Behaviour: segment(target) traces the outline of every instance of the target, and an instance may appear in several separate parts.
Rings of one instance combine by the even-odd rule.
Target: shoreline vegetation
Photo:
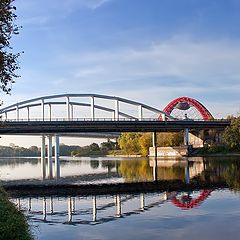
[[[136,158],[143,157],[148,157],[148,154],[142,154],[142,152],[138,150],[126,151],[123,149],[116,149],[114,142],[106,142],[108,143],[103,143],[99,146],[98,144],[94,143],[88,146],[81,147],[79,146],[72,146],[61,144],[60,148],[61,156],[82,157],[138,157]],[[193,157],[196,156],[203,156],[201,157],[208,156],[240,156],[240,151],[235,149],[231,149],[224,145],[212,145],[203,147],[194,149],[194,150],[189,156]],[[29,148],[20,147],[16,146],[0,146],[0,157],[12,158],[19,157],[40,157],[40,150],[37,146],[33,146]],[[109,145],[107,147],[104,145]],[[106,147],[101,146],[103,145]]]
[[[33,238],[31,234],[30,229],[27,223],[27,221],[25,217],[21,212],[17,210],[16,206],[12,203],[10,201],[7,194],[4,189],[0,186],[0,240],[32,240]]]

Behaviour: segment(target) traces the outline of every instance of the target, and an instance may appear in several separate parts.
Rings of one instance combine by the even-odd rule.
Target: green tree
[[[230,149],[235,150],[240,150],[240,116],[239,116],[235,118],[231,118],[231,123],[229,127],[226,127],[225,131],[224,129],[223,138],[224,142]]]
[[[111,141],[106,141],[108,142],[102,142],[100,145],[101,150],[105,152],[109,151],[110,150],[114,150],[116,147],[116,143]]]
[[[121,135],[118,141],[120,148],[127,154],[138,154],[140,151],[141,147],[139,143],[139,137],[142,135],[138,133],[134,133],[128,132],[130,133],[125,133],[121,134]]]
[[[139,138],[140,152],[142,156],[148,156],[149,152],[149,147],[153,146],[152,145],[152,134],[150,133],[143,133]]]
[[[182,132],[178,132],[180,133],[158,133],[157,136],[157,145],[161,147],[171,147],[178,146],[182,145],[184,141],[184,137]]]
[[[17,16],[15,15],[16,8],[13,4],[14,0],[1,0],[0,3],[0,87],[4,92],[9,93],[11,90],[11,84],[14,83],[14,78],[20,77],[15,72],[19,69],[19,65],[17,60],[20,54],[18,53],[13,53],[11,52],[12,48],[10,44],[10,42],[12,35],[15,35],[19,33],[19,29],[15,22]]]
[[[91,143],[93,144],[89,145],[89,150],[92,151],[99,151],[100,149],[98,144],[96,143]]]

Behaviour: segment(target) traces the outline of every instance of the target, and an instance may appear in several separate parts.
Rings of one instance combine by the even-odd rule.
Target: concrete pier
[[[52,165],[53,165],[52,160],[52,136],[50,136],[52,135],[48,136],[48,175],[49,179],[52,179],[53,177],[52,168],[53,170]]]
[[[46,148],[45,141],[45,137],[43,134],[42,138],[41,151],[41,162],[42,176],[44,180],[46,177],[46,158],[45,160],[46,154]]]
[[[59,148],[59,135],[55,135],[55,157],[54,155],[55,159],[55,177],[56,179],[60,177],[60,158],[59,160],[60,155]]]

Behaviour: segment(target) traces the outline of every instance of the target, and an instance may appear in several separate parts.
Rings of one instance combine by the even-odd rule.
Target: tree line
[[[108,141],[109,142],[104,142],[99,145],[97,143],[93,143],[87,146],[83,146],[83,147],[75,145],[70,145],[60,144],[60,152],[61,156],[101,156],[105,155],[111,150],[115,149],[116,144],[114,142]],[[0,146],[0,157],[40,157],[41,153],[41,148],[40,148],[36,146],[32,146],[28,148],[26,148],[14,145],[15,144],[10,144],[10,146]],[[53,148],[53,154],[54,152],[54,146]],[[47,146],[46,149],[47,151]]]

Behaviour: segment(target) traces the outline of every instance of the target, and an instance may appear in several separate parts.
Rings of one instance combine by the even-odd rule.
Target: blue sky
[[[13,38],[12,45],[15,51],[25,51],[20,58],[21,76],[14,85],[11,96],[2,95],[4,106],[30,98],[46,95],[65,93],[94,93],[118,96],[142,102],[158,108],[163,109],[168,102],[177,97],[186,96],[196,98],[205,105],[215,117],[219,118],[240,112],[240,99],[239,95],[240,85],[240,0],[50,0],[16,0],[18,20],[17,24],[23,26],[19,35]]]

